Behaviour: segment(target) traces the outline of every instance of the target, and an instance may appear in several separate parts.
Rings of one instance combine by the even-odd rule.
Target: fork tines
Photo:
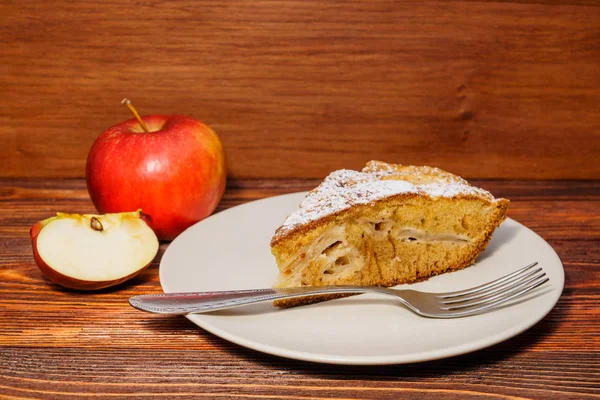
[[[466,290],[448,293],[444,293],[437,296],[441,309],[451,313],[456,311],[456,316],[475,313],[485,309],[491,308],[521,296],[549,281],[549,279],[541,268],[532,269],[539,263],[535,262],[519,270],[483,285]]]

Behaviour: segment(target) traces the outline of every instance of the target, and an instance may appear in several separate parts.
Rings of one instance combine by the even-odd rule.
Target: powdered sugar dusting
[[[417,188],[409,182],[398,180],[381,180],[372,174],[349,170],[339,170],[330,174],[322,184],[308,194],[301,204],[298,210],[291,214],[284,223],[281,229],[288,230],[321,218],[332,213],[346,209],[359,204],[364,204],[393,195],[401,193],[417,193]]]
[[[417,186],[424,192],[431,197],[445,197],[450,198],[462,195],[476,195],[474,196],[485,198],[491,201],[494,200],[490,193],[482,189],[460,183],[453,182],[448,184],[434,183],[421,185]]]
[[[283,225],[278,230],[275,236],[281,236],[296,228],[334,213],[348,209],[356,205],[367,204],[391,196],[406,193],[413,193],[434,198],[438,197],[473,196],[490,201],[494,200],[493,196],[487,191],[471,186],[464,179],[436,168],[393,165],[381,162],[371,161],[366,166],[362,172],[350,170],[340,170],[332,172],[320,185],[309,193],[295,212],[288,216]]]

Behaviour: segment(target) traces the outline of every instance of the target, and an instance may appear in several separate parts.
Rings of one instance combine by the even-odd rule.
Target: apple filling
[[[402,241],[436,242],[436,241],[445,242],[449,242],[459,244],[463,244],[472,242],[472,239],[468,236],[463,234],[449,233],[434,233],[412,228],[400,228],[395,234],[395,238]]]
[[[280,274],[275,287],[287,287],[307,285],[309,280],[308,274],[315,273],[320,276],[320,281],[324,284],[333,284],[336,279],[342,276],[349,276],[362,267],[362,263],[360,253],[345,240],[345,226],[337,226],[326,232],[301,251],[283,270]],[[314,268],[306,268],[307,263],[313,264]]]
[[[376,221],[360,220],[331,228],[299,252],[296,257],[292,257],[290,263],[281,269],[275,287],[288,287],[312,285],[336,285],[354,281],[359,278],[362,270],[370,265],[376,265],[378,269],[383,256],[389,258],[392,264],[397,265],[413,257],[426,257],[423,252],[426,247],[438,245],[442,249],[446,249],[450,246],[469,246],[475,241],[465,234],[454,232],[433,232],[402,225],[391,219]],[[392,274],[388,271],[379,270],[382,276]],[[360,241],[352,240],[351,236],[360,237]],[[433,264],[436,260],[430,260]]]

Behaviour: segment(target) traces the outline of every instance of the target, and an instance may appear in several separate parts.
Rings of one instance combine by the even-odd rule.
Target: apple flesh
[[[146,222],[142,213],[138,210],[133,212],[99,215],[86,215],[57,213],[57,216],[38,222],[31,228],[30,234],[32,242],[34,258],[41,271],[52,281],[65,287],[82,290],[95,290],[117,285],[137,275],[149,265],[156,256],[159,245],[158,238]]]
[[[90,150],[86,166],[86,180],[91,199],[100,213],[114,213],[141,209],[152,218],[152,227],[160,240],[172,240],[185,229],[208,216],[215,210],[225,190],[226,178],[225,158],[220,139],[209,127],[190,117],[178,116],[150,115],[141,118],[149,130],[145,133],[139,122],[133,119],[111,127],[97,138]]]

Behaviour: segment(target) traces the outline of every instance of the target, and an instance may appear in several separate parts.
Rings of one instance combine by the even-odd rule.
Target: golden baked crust
[[[509,201],[505,199],[495,199],[489,192],[472,186],[462,178],[437,168],[395,165],[371,160],[361,172],[345,170],[334,171],[316,188],[309,193],[296,212],[292,213],[276,232],[270,244],[280,271],[275,287],[338,285],[360,285],[391,286],[426,279],[431,276],[470,266],[488,244],[494,230],[505,219]],[[281,305],[307,304],[324,297],[296,299],[275,303]]]

